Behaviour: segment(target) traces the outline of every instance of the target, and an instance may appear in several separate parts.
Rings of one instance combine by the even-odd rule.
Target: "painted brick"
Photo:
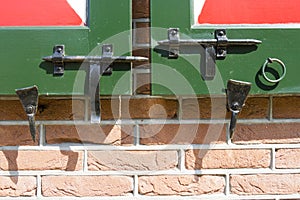
[[[36,120],[83,120],[84,118],[84,102],[83,100],[61,99],[57,99],[39,98],[39,102],[38,109],[36,116]]]
[[[149,0],[132,0],[132,11],[133,17],[132,17],[133,19],[142,18],[148,18],[150,14],[150,5]]]
[[[173,119],[177,117],[178,104],[177,100],[170,99],[154,98],[130,98],[126,99],[122,99],[122,104],[121,102],[122,108],[122,114],[121,118],[126,119]]]
[[[224,177],[220,176],[212,176],[206,175],[202,176],[190,175],[183,176],[169,175],[163,175],[159,176],[145,176],[139,177],[139,193],[143,195],[190,195],[212,194],[223,193],[225,186],[225,181]]]
[[[133,180],[131,177],[121,176],[42,176],[42,195],[47,197],[60,196],[58,197],[67,196],[75,196],[79,197],[88,196],[118,196],[131,195],[133,188]]]
[[[233,142],[238,144],[261,143],[299,143],[300,141],[300,123],[280,123],[258,124],[245,124],[237,123],[237,125],[233,139]]]
[[[30,176],[0,176],[0,196],[3,197],[28,197],[35,196],[37,187],[36,184],[36,177]]]
[[[146,69],[144,68],[149,69],[150,67],[150,63],[149,65],[151,58],[151,50],[149,48],[145,48],[133,47],[134,48],[132,52],[132,55],[135,56],[140,56],[145,57],[149,59],[148,61],[138,62],[133,62],[133,68],[141,68]]]
[[[8,120],[27,120],[27,117],[25,112],[23,109],[21,104],[19,100],[0,100],[0,119],[1,121]]]
[[[278,149],[276,152],[275,160],[276,166],[276,168],[300,168],[300,158],[299,160],[300,154],[300,149]]]
[[[274,97],[273,100],[273,118],[300,118],[300,96],[293,96],[289,97]]]
[[[32,170],[62,170],[71,171],[82,170],[83,156],[83,152],[69,151],[22,151],[7,150],[3,151],[0,151],[0,169],[5,171]]]
[[[196,118],[206,119],[215,118],[219,119],[230,118],[230,112],[227,112],[226,99],[221,97],[217,98],[211,98],[205,97],[207,98],[197,98],[199,99],[194,98],[184,99],[182,105],[182,115],[183,119],[198,119]],[[249,97],[246,102],[245,105],[239,115],[239,118],[253,119],[258,118],[268,118],[269,108],[269,99],[264,97]]]
[[[252,175],[232,175],[230,178],[231,191],[233,194],[246,195],[257,195],[261,194],[264,195],[271,194],[275,195],[294,194],[300,192],[300,174],[256,174]]]
[[[137,94],[150,95],[151,93],[151,74],[149,73],[138,73],[136,74],[135,75],[136,80],[135,93]]]
[[[120,118],[119,107],[119,99],[112,98],[110,99],[102,99],[100,100],[101,114],[101,119],[104,120],[115,120]],[[90,104],[89,105],[90,107]],[[90,109],[89,110],[90,112]]]
[[[271,161],[271,150],[261,150],[253,149],[243,150],[237,149],[239,150],[190,150],[186,151],[186,168],[190,170],[199,169],[214,169],[243,168],[266,168],[270,167]]]
[[[136,22],[136,28],[138,29],[134,30],[135,32],[135,36],[136,36],[135,40],[136,44],[149,44],[150,42],[150,28],[149,30],[150,23],[148,22]]]
[[[84,143],[103,144],[122,145],[129,144],[133,144],[134,139],[133,134],[133,126],[129,125],[76,125],[78,126],[72,125],[50,125],[46,127],[46,141],[48,144],[71,143]]]
[[[176,151],[89,151],[88,154],[88,169],[91,170],[164,170],[173,169],[177,167],[178,161],[178,156]]]
[[[140,125],[140,143],[146,145],[169,144],[207,144],[226,143],[226,127],[222,124],[157,124],[155,125]]]
[[[39,132],[38,134],[39,129],[37,126],[36,131],[36,142],[33,142],[32,138],[30,133],[29,126],[25,125],[11,125],[3,126],[5,125],[1,126],[0,127],[0,136],[1,140],[0,141],[0,146],[15,146],[34,145],[38,145],[39,137]]]

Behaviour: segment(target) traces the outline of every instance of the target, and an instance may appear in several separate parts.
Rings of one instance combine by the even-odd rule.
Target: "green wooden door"
[[[298,58],[300,51],[299,27],[300,21],[300,17],[299,12],[295,8],[299,7],[299,1],[290,0],[286,1],[274,1],[268,0],[256,1],[244,0],[246,1],[228,0],[221,1],[207,0],[151,0],[152,43],[153,47],[152,56],[152,94],[157,95],[174,95],[209,94],[223,94],[226,86],[226,82],[230,79],[252,82],[251,94],[265,94],[300,93],[299,68]],[[216,60],[216,74],[212,80],[204,80],[201,75],[200,64],[206,61],[202,53],[205,46],[201,45],[197,47],[187,46],[186,49],[180,47],[179,52],[179,57],[176,59],[168,57],[168,49],[160,48],[159,41],[168,39],[168,34],[167,32],[169,28],[179,28],[180,35],[180,39],[194,40],[201,39],[215,39],[214,31],[218,29],[225,29],[227,38],[230,39],[253,39],[261,41],[261,44],[245,46],[241,45],[231,47],[227,47],[227,54],[225,58]],[[284,78],[276,83],[271,82],[264,78],[262,71],[263,66],[268,58],[275,58],[281,60],[285,66],[286,72]],[[267,78],[273,80],[279,79],[284,73],[284,69],[280,64],[275,61],[274,63],[267,63],[264,71]]]
[[[98,44],[108,43],[112,43],[114,47],[114,55],[117,56],[131,53],[131,37],[130,33],[131,23],[131,4],[130,0],[87,0],[88,17],[86,26],[5,26],[0,27],[0,64],[1,68],[0,77],[1,82],[0,87],[0,94],[8,95],[15,94],[15,89],[35,85],[39,86],[39,93],[43,95],[80,95],[84,94],[87,83],[87,72],[82,68],[80,64],[66,64],[65,68],[65,72],[63,76],[53,76],[53,67],[52,63],[42,62],[42,57],[52,55],[52,48],[58,44],[65,44],[66,55],[87,55],[99,50]],[[101,77],[101,94],[109,95],[113,93],[124,94],[131,94],[131,77],[130,73],[131,65],[127,64],[113,71],[111,76]],[[47,7],[43,12],[49,12]],[[60,13],[63,19],[65,13]],[[36,16],[38,21],[39,16]],[[122,83],[120,84],[120,78]]]

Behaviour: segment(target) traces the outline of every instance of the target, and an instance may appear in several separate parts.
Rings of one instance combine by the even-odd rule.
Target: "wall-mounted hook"
[[[37,110],[38,104],[38,90],[37,86],[31,86],[33,87],[28,87],[24,88],[16,89],[16,93],[18,96],[20,100],[24,110],[26,113],[28,118],[30,130],[31,135],[34,142],[35,142],[36,135],[35,120],[35,115]]]
[[[231,118],[229,132],[230,130],[230,136],[231,140],[233,138],[233,134],[236,126],[237,118],[238,114],[241,110],[244,105],[249,92],[251,88],[251,83],[247,82],[239,81],[230,79],[227,83],[227,94],[228,108],[231,112],[232,113]]]

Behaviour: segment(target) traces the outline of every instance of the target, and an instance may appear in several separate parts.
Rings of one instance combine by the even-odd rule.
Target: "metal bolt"
[[[219,31],[218,34],[220,36],[224,36],[225,34],[225,32],[223,31]]]
[[[233,102],[232,106],[231,107],[232,110],[237,111],[239,110],[239,103],[237,102]]]
[[[106,52],[110,52],[111,51],[111,47],[106,47],[105,50]]]
[[[34,112],[34,107],[31,105],[30,105],[26,107],[26,113],[31,114]]]
[[[57,51],[59,53],[63,52],[62,51],[62,48],[58,48]]]
[[[174,36],[177,34],[177,30],[173,29],[171,32],[171,35]]]

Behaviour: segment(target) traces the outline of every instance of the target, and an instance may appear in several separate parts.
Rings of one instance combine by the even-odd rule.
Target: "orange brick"
[[[122,117],[120,118],[127,119],[172,119],[177,118],[178,105],[178,101],[176,100],[171,99],[153,98],[145,98],[141,99],[137,98],[132,98],[130,99],[122,99]]]
[[[246,195],[278,195],[282,194],[283,195],[299,193],[300,178],[300,174],[256,174],[252,175],[232,175],[230,178],[231,191],[233,194]]]
[[[140,125],[140,143],[146,145],[169,144],[207,144],[226,143],[226,127],[222,124],[154,124],[152,125]]]
[[[123,196],[131,194],[133,190],[133,180],[131,177],[121,176],[42,176],[42,195],[47,197],[60,196],[58,197],[69,196],[77,197],[98,196]]]
[[[138,44],[149,44],[150,42],[150,28],[149,30],[150,23],[148,22],[137,22],[136,25],[136,30],[132,30],[135,31],[135,43]]]
[[[276,162],[276,168],[287,169],[296,168],[300,168],[300,159],[299,161],[300,153],[300,149],[278,149],[276,152],[275,160]]]
[[[116,171],[125,170],[161,170],[176,169],[178,162],[178,156],[176,151],[89,151],[88,154],[88,166],[89,170],[112,170]]]
[[[37,185],[36,184],[36,177],[30,176],[0,176],[0,196],[3,197],[30,197],[35,196],[36,192]]]
[[[261,143],[299,143],[300,141],[300,123],[279,123],[257,124],[244,124],[238,123],[235,132],[233,139],[233,142],[238,144]]]
[[[83,152],[65,151],[21,151],[7,150],[5,151],[0,151],[0,169],[7,171],[30,170],[60,170],[73,171],[77,171],[82,169],[83,157]]]
[[[33,142],[32,138],[30,133],[29,126],[23,125],[10,125],[6,126],[2,125],[1,127],[0,125],[0,136],[1,140],[0,141],[0,146],[12,146],[31,145],[38,145],[39,137],[39,132],[38,134],[39,129],[37,126],[36,131],[36,142]]]
[[[151,56],[151,50],[148,48],[140,48],[136,47],[132,52],[133,57],[134,56],[138,56],[145,57],[149,59],[148,61],[138,62],[133,62],[133,67],[136,68],[145,68],[149,69],[150,67],[149,62],[150,64]]]
[[[133,126],[129,125],[88,125],[50,125],[46,127],[46,142],[49,144],[56,144],[69,142],[70,143],[84,143],[105,144],[121,145],[126,144],[133,144],[134,137],[133,136]]]
[[[157,195],[155,196],[164,195],[179,195],[183,196],[190,195],[213,194],[223,193],[225,188],[225,178],[221,176],[212,176],[206,175],[202,176],[190,175],[183,175],[179,176],[175,175],[161,175],[159,176],[145,176],[139,177],[139,193],[143,195],[151,195],[149,196]]]
[[[300,118],[300,96],[294,96],[290,97],[274,97],[273,100],[273,118]]]
[[[101,119],[104,120],[115,120],[120,118],[119,107],[119,99],[116,99],[112,98],[110,99],[101,99],[100,103],[101,111]],[[90,109],[89,110],[90,112]]]
[[[188,150],[186,153],[186,168],[190,170],[199,169],[213,169],[246,168],[266,168],[270,167],[271,161],[271,150],[266,150],[248,149],[246,150]]]
[[[219,119],[230,118],[230,112],[227,111],[227,103],[225,97],[215,97],[211,98],[207,97],[208,98],[201,98],[195,99],[197,98],[184,99],[182,106],[183,118],[186,119],[198,119],[196,118],[207,119],[215,118]],[[239,118],[251,119],[260,118],[268,118],[269,108],[269,99],[264,97],[249,97],[239,115]]]
[[[150,95],[151,93],[151,74],[149,73],[137,73],[136,75],[135,73],[136,82],[136,86],[135,93],[138,94],[142,94],[146,95],[146,94]]]
[[[83,119],[84,115],[84,100],[61,99],[54,99],[43,97],[39,98],[38,110],[36,114],[36,120],[78,120]],[[22,107],[20,100],[0,100],[0,120],[27,120],[26,114]]]
[[[141,18],[145,18],[149,17],[150,13],[150,5],[149,0],[132,0],[132,9],[133,19]]]

